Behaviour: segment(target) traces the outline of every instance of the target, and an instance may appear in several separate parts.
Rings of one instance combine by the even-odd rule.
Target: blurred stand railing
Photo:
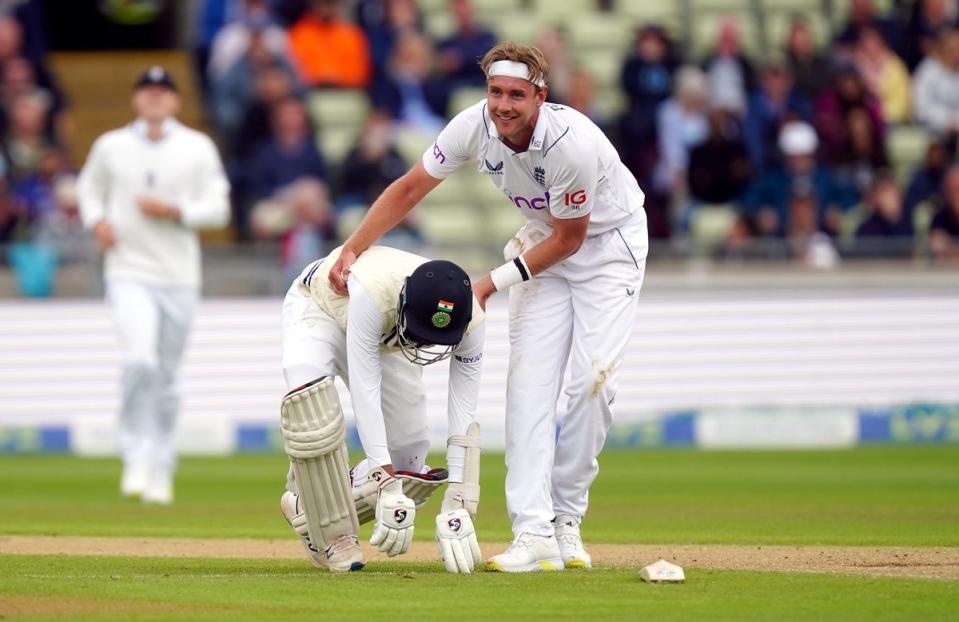
[[[729,287],[740,281],[746,286],[790,288],[791,282],[802,288],[819,285],[830,288],[893,287],[909,289],[916,287],[929,291],[942,286],[959,292],[959,264],[937,261],[913,238],[832,241],[824,237],[799,243],[780,239],[759,239],[735,246],[698,246],[687,240],[651,240],[646,287]],[[209,245],[203,249],[204,295],[212,297],[281,297],[302,267],[283,265],[281,246],[273,242],[249,242],[237,244]],[[100,297],[103,292],[100,261],[95,252],[76,254],[58,262],[47,254],[36,252],[13,260],[17,253],[13,245],[0,245],[0,299],[30,297],[25,291],[23,279],[35,279],[32,290],[36,297]],[[482,274],[503,261],[499,243],[470,245],[431,245],[411,250],[433,258],[444,258],[457,261],[472,275]],[[46,269],[56,269],[47,292],[36,284]]]

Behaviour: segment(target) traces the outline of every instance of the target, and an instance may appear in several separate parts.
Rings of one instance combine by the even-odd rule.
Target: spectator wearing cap
[[[959,29],[952,29],[943,33],[939,40],[937,53],[926,58],[917,68],[913,80],[913,107],[915,120],[942,136],[948,136],[954,143],[956,133],[959,128]]]
[[[777,146],[779,130],[782,124],[789,120],[812,120],[812,104],[793,87],[793,80],[785,64],[772,62],[763,69],[759,87],[750,97],[747,115],[743,122],[743,133],[753,169],[757,171],[765,171],[776,167],[781,163]]]
[[[179,402],[178,370],[199,293],[201,277],[199,239],[195,229],[224,226],[229,218],[229,188],[215,144],[206,136],[177,122],[175,116],[181,105],[175,82],[166,70],[156,65],[144,72],[135,85],[131,102],[137,118],[131,124],[98,137],[80,174],[77,189],[81,218],[105,256],[104,268],[107,298],[113,309],[121,350],[120,448],[124,467],[120,489],[124,496],[139,496],[144,502],[167,504],[173,501],[173,475],[176,465],[174,438]]]
[[[943,260],[959,261],[959,165],[953,165],[947,172],[943,180],[941,206],[933,217],[929,229],[929,247],[934,257]]]
[[[309,9],[290,29],[289,34],[293,59],[299,69],[302,81],[309,87],[363,88],[367,86],[371,78],[372,70],[366,37],[359,27],[343,19],[340,14],[341,7],[339,0],[311,0]]]
[[[838,233],[842,214],[856,204],[859,197],[853,188],[840,184],[828,169],[818,166],[816,155],[819,141],[811,124],[800,121],[792,121],[785,124],[779,134],[778,144],[784,160],[784,167],[757,178],[747,191],[744,200],[744,216],[753,234],[765,237],[783,237],[787,231],[791,198],[797,195],[812,197],[817,207],[819,227],[831,235]]]

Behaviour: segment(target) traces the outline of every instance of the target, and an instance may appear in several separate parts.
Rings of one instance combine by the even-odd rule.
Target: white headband
[[[488,77],[499,76],[504,76],[517,78],[528,81],[538,87],[542,87],[546,85],[543,79],[533,80],[530,76],[529,68],[525,63],[508,60],[501,60],[491,63],[488,73]]]

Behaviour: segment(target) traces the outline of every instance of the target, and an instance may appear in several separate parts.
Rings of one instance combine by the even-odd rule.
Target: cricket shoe
[[[172,504],[174,496],[173,489],[173,478],[171,473],[160,473],[154,472],[151,476],[146,486],[141,495],[141,501],[146,504],[167,505]]]
[[[124,465],[121,479],[120,488],[121,495],[125,497],[137,497],[142,495],[146,489],[149,479],[149,469],[144,465]]]
[[[507,572],[523,572],[563,570],[564,566],[556,538],[552,536],[540,536],[528,533],[521,533],[512,543],[504,553],[494,556],[487,561],[485,567],[486,571]]]
[[[578,520],[570,516],[557,516],[555,520],[555,536],[560,550],[561,558],[566,569],[591,569],[591,558],[584,546],[580,533]]]
[[[314,566],[336,572],[360,571],[364,566],[363,555],[356,535],[346,534],[335,539],[333,543],[323,551],[313,544],[309,536],[305,515],[298,505],[298,496],[288,491],[281,496],[281,511],[288,522],[299,537],[308,556]]]

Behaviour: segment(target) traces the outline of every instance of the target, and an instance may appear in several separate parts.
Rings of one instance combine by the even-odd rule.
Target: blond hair
[[[490,67],[494,62],[506,60],[524,63],[528,68],[530,81],[535,84],[541,80],[545,83],[548,77],[549,69],[549,64],[542,52],[537,47],[518,44],[511,41],[505,41],[498,44],[488,51],[480,62],[483,71],[488,77]],[[541,87],[536,86],[537,90]]]

